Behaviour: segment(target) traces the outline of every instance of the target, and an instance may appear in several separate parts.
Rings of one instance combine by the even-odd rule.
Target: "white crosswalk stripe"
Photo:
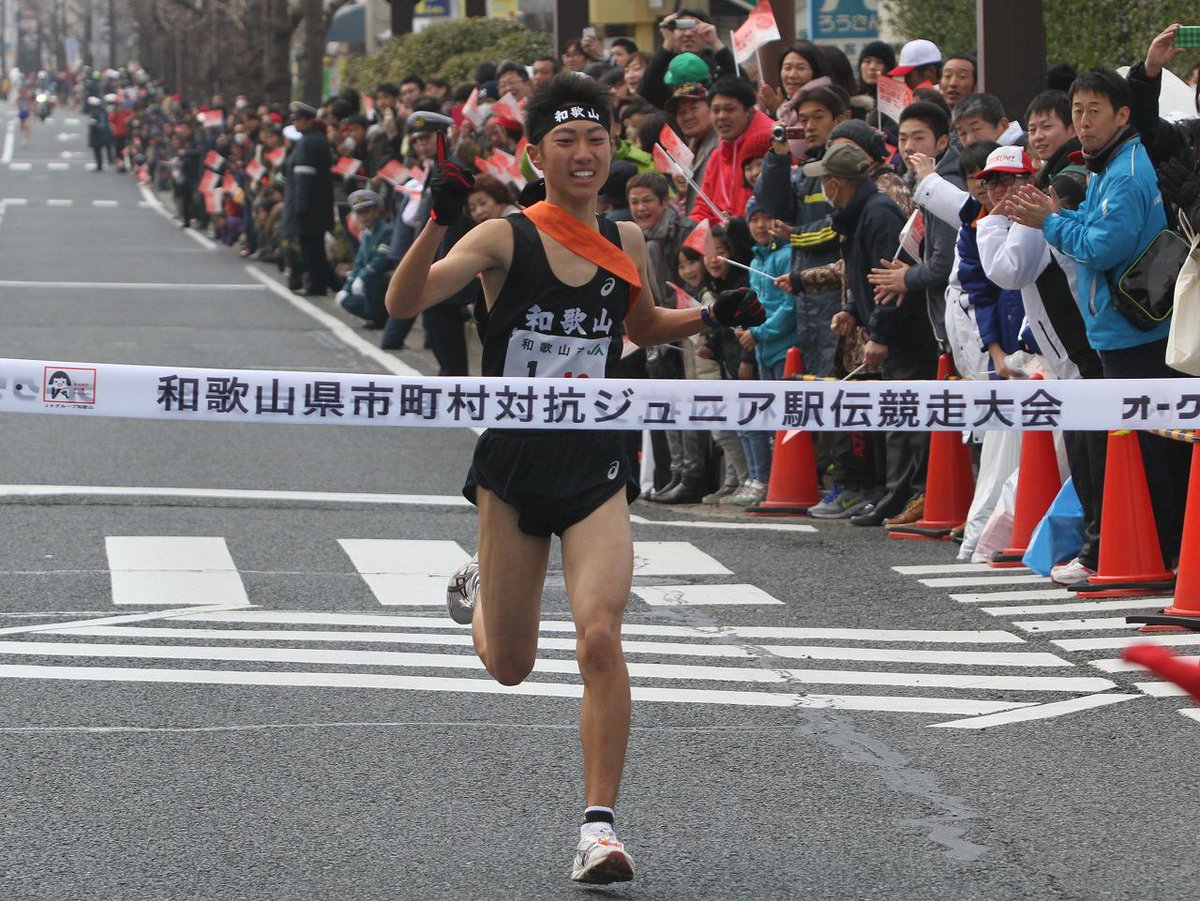
[[[110,569],[113,603],[120,605],[141,604],[177,605],[182,604],[250,604],[243,583],[223,538],[213,537],[108,536],[105,545]]]
[[[1080,654],[1101,651],[1117,651],[1135,644],[1153,644],[1185,648],[1200,645],[1200,633],[1140,633],[1140,624],[1126,622],[1126,615],[1159,610],[1171,603],[1170,596],[1135,596],[1089,600],[1026,570],[1003,571],[980,564],[959,564],[896,566],[892,570],[906,576],[940,576],[919,579],[920,584],[933,588],[977,588],[976,592],[948,595],[952,600],[965,604],[978,604],[979,612],[1009,620],[1009,625],[1029,635],[1050,637],[1050,643],[1067,653]],[[1043,705],[1040,709],[1029,708],[981,716],[973,727],[968,719],[948,724],[958,728],[983,728],[994,725],[1027,721],[1094,709],[1136,697],[1175,698],[1187,696],[1178,686],[1162,681],[1137,681],[1125,684],[1141,694],[1099,693],[1083,698]],[[1090,660],[1091,666],[1105,673],[1153,677],[1145,668],[1114,658]],[[1100,637],[1058,638],[1054,635],[1074,633],[1111,633]],[[1014,584],[1046,585],[1030,589],[1002,590]],[[1125,616],[1093,616],[1089,614],[1125,611]],[[1200,721],[1200,714],[1189,716]]]
[[[333,612],[181,607],[166,611],[12,628],[0,643],[0,678],[255,686],[300,689],[338,688],[425,691],[575,699],[582,691],[574,656],[573,623],[563,619],[544,620],[537,662],[530,680],[509,689],[489,679],[472,650],[469,630],[442,616],[337,613]],[[632,622],[624,642],[636,701],[901,713],[969,719],[1053,704],[1055,694],[1091,698],[1116,686],[1102,675],[1078,673],[1068,661],[1023,648],[1020,638],[997,630],[929,633],[966,649],[1002,643],[1022,649],[1003,653],[975,650],[933,651],[824,644],[790,644],[784,640],[868,640],[909,644],[921,633],[908,630],[853,630],[731,625],[709,627]],[[801,662],[821,659],[920,664],[918,669],[810,667]],[[809,693],[809,687],[839,687],[847,693]],[[1018,671],[1025,667],[1057,670],[1051,674],[1026,675]],[[203,668],[179,668],[176,663],[204,664]],[[976,669],[992,663],[999,671]]]

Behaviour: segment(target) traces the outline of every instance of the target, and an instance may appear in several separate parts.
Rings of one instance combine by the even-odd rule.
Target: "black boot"
[[[662,502],[661,498],[676,489],[681,484],[681,479],[679,476],[672,474],[668,482],[662,488],[654,490],[647,495],[646,499],[653,502]]]
[[[684,480],[670,490],[657,495],[653,499],[657,502],[667,504],[693,504],[701,502],[705,492],[698,484]]]

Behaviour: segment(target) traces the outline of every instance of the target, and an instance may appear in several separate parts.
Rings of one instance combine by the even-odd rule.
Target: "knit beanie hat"
[[[864,46],[860,54],[858,62],[860,67],[863,60],[868,57],[873,57],[883,61],[885,73],[896,67],[897,59],[895,49],[889,44],[883,41],[872,41]]]
[[[848,138],[864,150],[871,159],[875,161],[887,160],[888,154],[883,136],[876,130],[863,121],[852,119],[838,124],[829,134],[829,143],[838,138]]]

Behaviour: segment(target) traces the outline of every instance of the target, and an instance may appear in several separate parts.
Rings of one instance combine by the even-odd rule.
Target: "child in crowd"
[[[791,259],[790,243],[777,239],[772,230],[773,218],[766,210],[759,209],[752,198],[747,207],[748,226],[754,243],[749,285],[758,295],[766,313],[766,320],[761,326],[737,330],[737,339],[741,350],[754,353],[754,365],[749,375],[742,374],[742,378],[781,379],[787,352],[796,342],[796,321],[795,296],[775,285],[775,279],[789,271]],[[731,502],[740,506],[752,506],[765,499],[771,460],[771,434],[764,431],[739,432],[747,462],[748,481],[732,498]]]

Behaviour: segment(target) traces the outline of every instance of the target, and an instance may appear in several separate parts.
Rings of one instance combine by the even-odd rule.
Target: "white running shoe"
[[[479,590],[479,570],[478,557],[476,553],[450,577],[447,587],[447,604],[450,617],[459,625],[471,625],[475,605]]]
[[[1077,557],[1068,562],[1056,565],[1051,568],[1050,575],[1052,582],[1062,585],[1070,585],[1087,580],[1095,571],[1083,565]]]
[[[574,863],[571,877],[573,881],[590,884],[607,884],[632,880],[634,876],[634,865],[631,856],[625,851],[624,846],[616,837],[612,828],[594,831],[580,841]]]

